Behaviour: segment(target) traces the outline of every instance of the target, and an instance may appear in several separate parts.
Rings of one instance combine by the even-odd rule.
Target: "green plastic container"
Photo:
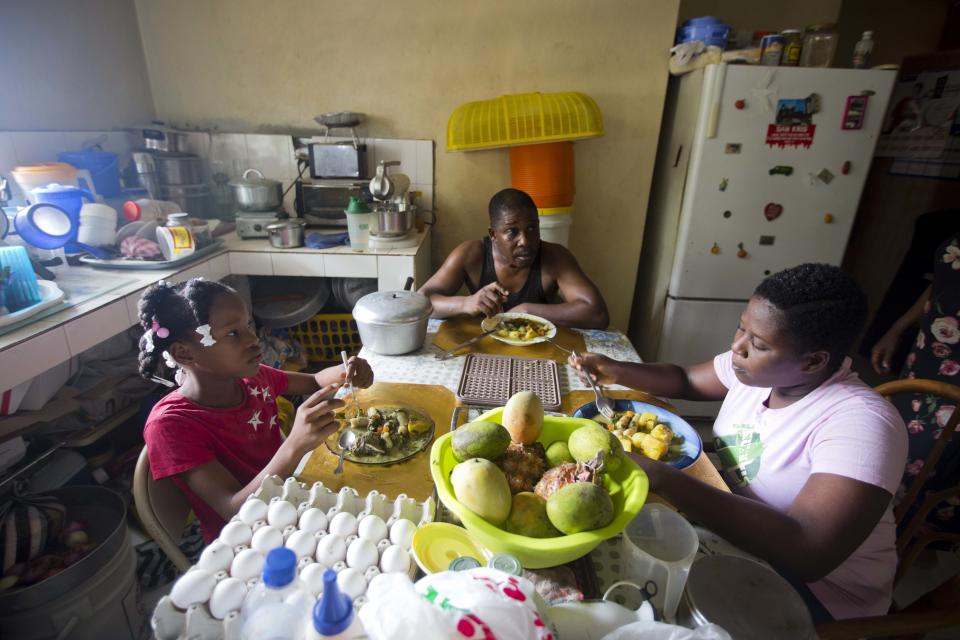
[[[648,478],[641,468],[627,457],[615,472],[605,474],[605,483],[614,505],[614,519],[607,527],[591,531],[551,538],[532,538],[510,533],[491,524],[468,509],[456,500],[449,476],[457,463],[452,451],[451,432],[437,438],[432,447],[430,470],[439,498],[448,509],[458,516],[475,540],[495,553],[505,553],[515,555],[525,568],[534,569],[561,565],[586,555],[603,541],[622,532],[644,505],[648,491]],[[559,440],[567,440],[573,431],[594,421],[586,419],[546,416],[540,441],[545,447]],[[502,423],[503,407],[486,412],[476,419]]]

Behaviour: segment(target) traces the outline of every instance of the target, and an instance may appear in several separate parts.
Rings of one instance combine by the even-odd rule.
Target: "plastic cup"
[[[362,251],[367,249],[369,245],[370,230],[375,230],[375,214],[371,212],[369,213],[354,213],[348,212],[346,215],[348,226],[348,233],[351,249],[355,251]]]
[[[699,546],[699,539],[692,525],[678,513],[666,506],[658,504],[646,504],[637,516],[626,528],[623,536],[624,578],[642,586],[651,580],[656,586],[656,592],[652,599],[655,606],[659,608],[667,620],[673,621],[692,564]]]

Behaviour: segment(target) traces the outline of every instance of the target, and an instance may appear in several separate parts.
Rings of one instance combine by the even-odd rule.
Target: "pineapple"
[[[657,424],[650,432],[651,436],[669,445],[673,437],[673,433],[671,429],[665,425],[661,424]]]
[[[668,444],[649,434],[644,435],[639,447],[640,452],[647,457],[658,461],[666,452],[668,448]]]
[[[545,450],[541,443],[537,442],[529,445],[525,445],[518,443],[512,443],[503,455],[494,462],[503,471],[507,478],[512,493],[516,493],[533,491],[535,486],[543,476],[548,467]]]

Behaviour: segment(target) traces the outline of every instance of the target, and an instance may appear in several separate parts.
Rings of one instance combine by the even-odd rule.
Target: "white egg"
[[[329,524],[329,532],[335,534],[339,535],[345,538],[351,535],[356,535],[358,528],[358,523],[356,517],[352,513],[346,512],[340,512],[333,516]]]
[[[380,568],[382,572],[387,573],[397,572],[404,573],[409,571],[410,563],[410,557],[408,551],[399,545],[392,545],[384,551],[380,559]]]
[[[291,534],[284,545],[294,551],[298,558],[309,556],[313,556],[317,547],[317,541],[312,532],[300,530],[297,530]]]
[[[347,568],[340,572],[337,576],[338,587],[352,599],[357,598],[365,592],[367,584],[365,579],[360,570],[353,568]]]
[[[236,578],[230,577],[218,583],[214,589],[210,598],[209,605],[210,612],[214,618],[221,620],[231,611],[239,610],[247,593],[246,587],[243,581]]]
[[[390,530],[390,539],[393,544],[401,546],[405,549],[409,549],[412,543],[412,538],[416,530],[416,526],[412,521],[405,519],[398,519],[392,526]]]
[[[219,539],[232,546],[245,545],[249,545],[252,538],[253,532],[251,526],[242,521],[234,521],[226,524],[219,535]]]
[[[214,540],[202,552],[197,563],[197,567],[214,573],[227,570],[231,565],[234,555],[231,545],[219,540]]]
[[[246,549],[235,556],[230,569],[231,576],[244,581],[259,577],[261,573],[264,560],[264,555],[253,549]]]
[[[344,540],[341,536],[334,534],[328,534],[319,540],[315,556],[318,562],[327,566],[332,566],[345,559],[347,550],[346,544]]]
[[[261,500],[256,498],[249,498],[242,505],[238,512],[238,516],[245,524],[252,526],[257,520],[264,520],[267,518],[268,508],[267,504]]]
[[[310,508],[303,512],[299,519],[299,529],[305,531],[318,532],[326,530],[328,522],[326,515],[322,510],[315,508]]]
[[[365,538],[371,541],[375,544],[381,540],[387,537],[387,528],[383,519],[376,515],[372,514],[366,516],[359,521],[358,526],[358,534],[361,538]]]
[[[182,576],[174,585],[171,591],[170,596],[173,603],[178,609],[186,609],[192,605],[204,603],[208,601],[216,584],[216,580],[212,572],[201,569],[193,569]]]
[[[324,574],[328,569],[326,566],[320,563],[313,563],[303,568],[300,574],[300,578],[307,588],[315,597],[319,597],[323,591],[324,584],[323,580]]]
[[[283,537],[281,531],[273,526],[268,525],[262,527],[254,532],[251,543],[251,548],[256,550],[265,555],[272,549],[283,545]]]
[[[280,500],[269,505],[267,516],[267,523],[281,530],[297,522],[297,516],[296,507],[292,504],[283,500]]]
[[[363,570],[377,563],[378,555],[375,545],[369,540],[363,538],[359,538],[353,541],[347,549],[346,558],[347,566]]]

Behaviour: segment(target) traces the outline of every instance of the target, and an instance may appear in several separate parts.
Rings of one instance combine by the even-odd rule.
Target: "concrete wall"
[[[153,105],[133,0],[16,0],[2,3],[0,10],[0,130],[76,130],[109,129],[149,121],[153,115]]]
[[[460,153],[445,152],[446,123],[454,108],[465,102],[527,91],[583,91],[597,100],[605,118],[606,136],[576,143],[576,206],[570,246],[608,300],[613,326],[627,328],[665,93],[667,59],[677,17],[677,1],[486,0],[482,2],[423,0],[393,3],[358,0],[352,2],[221,0],[137,0],[137,9],[157,116],[170,121],[245,131],[272,131],[311,128],[314,114],[340,110],[362,111],[370,117],[361,134],[378,137],[430,138],[436,141],[436,206],[439,217],[433,250],[436,264],[460,241],[485,234],[487,201],[494,192],[510,184],[506,150]]]

